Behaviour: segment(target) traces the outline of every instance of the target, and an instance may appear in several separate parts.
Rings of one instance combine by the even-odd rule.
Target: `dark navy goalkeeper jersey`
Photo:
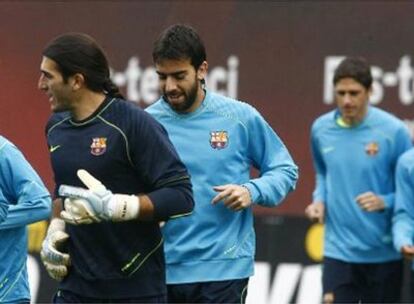
[[[165,271],[162,236],[159,227],[159,222],[191,213],[193,206],[192,189],[188,173],[172,145],[164,128],[148,114],[132,103],[119,99],[108,97],[90,118],[80,121],[74,121],[68,113],[59,113],[52,116],[47,124],[46,131],[55,181],[57,190],[61,184],[85,187],[76,175],[77,169],[85,169],[98,179],[114,193],[133,194],[146,193],[155,206],[154,221],[148,222],[134,220],[116,223],[110,222],[76,226],[67,224],[66,229],[70,236],[68,248],[72,261],[68,276],[61,282],[59,288],[71,291],[87,297],[120,299],[125,298],[161,295],[165,293]]]

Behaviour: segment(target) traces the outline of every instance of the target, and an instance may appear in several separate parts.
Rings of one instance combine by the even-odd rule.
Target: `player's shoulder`
[[[103,109],[102,113],[100,114],[104,119],[113,124],[118,126],[129,125],[133,125],[137,123],[143,123],[149,120],[152,120],[152,117],[141,108],[137,103],[127,100],[119,98],[115,98],[108,103],[107,108]]]
[[[50,132],[52,130],[59,125],[70,119],[70,113],[68,112],[56,112],[58,113],[53,113],[49,118],[46,125],[46,133]]]
[[[0,135],[0,157],[2,158],[4,157],[13,159],[13,161],[17,161],[14,157],[15,153],[21,153],[20,151],[14,143],[7,138],[3,136]]]
[[[371,106],[370,106],[369,110],[369,114],[371,117],[371,122],[372,126],[376,128],[380,128],[384,129],[388,131],[394,131],[403,129],[407,129],[407,128],[404,122],[392,113],[386,111],[377,107]]]
[[[117,113],[119,112],[124,113],[133,113],[135,116],[138,112],[139,116],[143,111],[141,107],[136,103],[132,101],[127,100],[120,98],[113,98],[108,102],[107,107],[103,108],[102,115],[106,115],[112,113]]]
[[[162,98],[160,98],[152,104],[145,108],[145,111],[155,117],[158,117],[162,115],[166,111],[165,107],[165,103]]]
[[[2,147],[9,142],[8,139],[7,140],[4,136],[0,135],[0,147]]]
[[[413,167],[414,165],[414,148],[411,148],[402,154],[399,159],[399,163],[400,163],[407,166]]]
[[[8,147],[13,146],[15,145],[9,140],[5,137],[1,135],[0,136],[0,150],[3,150]]]
[[[218,115],[220,115],[239,120],[246,122],[252,119],[262,117],[262,116],[256,108],[250,104],[244,101],[239,100],[226,96],[213,92],[208,91],[206,96],[208,104],[207,105],[207,109],[214,112]]]
[[[335,125],[335,116],[337,112],[337,110],[335,109],[323,114],[318,117],[313,121],[311,129],[315,132],[322,129],[331,127],[331,126]]]
[[[393,124],[400,125],[404,123],[396,116],[392,113],[386,111],[380,108],[374,106],[370,106],[369,111],[371,111],[373,118],[378,121],[384,122],[388,122]]]
[[[252,111],[257,111],[254,106],[244,101],[243,101],[230,97],[213,92],[209,91],[207,91],[207,98],[209,103],[209,107],[212,108],[219,108],[222,110],[232,111],[245,112],[249,113]]]

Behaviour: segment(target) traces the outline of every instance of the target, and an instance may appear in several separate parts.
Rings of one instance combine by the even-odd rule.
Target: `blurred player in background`
[[[278,205],[295,186],[298,175],[297,168],[283,143],[262,116],[250,105],[211,92],[205,86],[205,79],[208,69],[205,48],[201,39],[193,28],[183,25],[175,25],[166,29],[154,44],[153,58],[159,78],[162,98],[146,110],[163,124],[183,161],[191,174],[194,189],[195,211],[190,217],[169,220],[163,228],[167,267],[168,301],[172,303],[241,303],[245,301],[247,291],[248,279],[254,271],[255,237],[252,208],[255,204],[271,207]],[[260,171],[260,177],[256,178],[249,177],[252,165]]]
[[[401,156],[397,164],[396,175],[396,187],[395,210],[393,221],[393,230],[394,244],[397,251],[402,253],[404,257],[412,261],[414,257],[414,188],[414,149],[411,149]],[[414,264],[412,264],[413,268],[411,272],[410,289],[411,302],[414,302]]]
[[[372,87],[372,77],[369,65],[365,60],[357,58],[345,58],[335,70],[333,79],[337,109],[321,116],[313,124],[311,132],[311,144],[316,175],[316,185],[313,195],[313,203],[307,207],[306,214],[310,219],[325,223],[323,275],[323,301],[327,303],[356,303],[361,302],[394,303],[399,301],[402,278],[402,266],[401,255],[395,251],[392,245],[391,220],[393,212],[395,191],[394,172],[398,157],[411,146],[409,133],[402,121],[384,111],[369,105],[369,98]]]
[[[40,178],[19,150],[9,141],[0,135],[0,303],[30,303],[30,294],[27,269],[26,263],[27,259],[27,225],[50,218],[51,209],[51,199],[49,193]]]
[[[47,124],[46,132],[56,187],[56,195],[64,201],[64,211],[52,220],[42,251],[43,263],[52,277],[61,281],[53,302],[58,303],[161,303],[166,301],[165,268],[162,237],[158,222],[189,214],[193,208],[192,187],[186,168],[180,160],[163,127],[148,114],[132,103],[123,100],[117,88],[110,80],[108,61],[103,51],[91,37],[84,34],[73,33],[60,36],[51,41],[43,51],[39,89],[47,93],[53,114]],[[58,198],[55,207],[62,205]]]

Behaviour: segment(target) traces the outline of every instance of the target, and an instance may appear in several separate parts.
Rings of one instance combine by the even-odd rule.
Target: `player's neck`
[[[200,87],[197,93],[196,100],[189,110],[188,109],[188,113],[190,113],[194,112],[200,107],[204,100],[206,93],[204,89]]]
[[[71,111],[72,116],[75,120],[80,121],[85,119],[94,113],[104,101],[106,97],[106,95],[102,93],[95,92],[88,90],[80,94],[75,103],[75,107]]]
[[[360,124],[361,124],[365,117],[365,115],[361,117],[349,117],[339,116],[336,121],[337,121],[338,125],[345,128],[349,128],[357,126]]]

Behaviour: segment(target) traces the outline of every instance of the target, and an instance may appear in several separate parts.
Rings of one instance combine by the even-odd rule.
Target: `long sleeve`
[[[286,147],[278,136],[263,118],[255,109],[253,113],[253,118],[248,122],[249,142],[249,152],[253,161],[253,165],[260,171],[260,176],[243,185],[248,188],[251,194],[253,202],[260,205],[272,207],[278,205],[285,197],[289,192],[295,189],[296,184],[298,177],[298,168],[295,164]]]
[[[393,163],[393,167],[395,168],[397,161],[402,154],[412,147],[412,144],[409,132],[405,126],[402,126],[396,133],[394,147],[394,159],[397,160]],[[381,194],[382,197],[385,203],[386,207],[391,209],[394,208],[395,200],[395,192],[390,192],[392,193]]]
[[[147,180],[152,189],[147,194],[150,198],[154,206],[154,219],[161,220],[188,215],[192,212],[194,205],[191,180],[186,168],[182,162],[169,138],[165,128],[160,124],[151,116],[144,111],[139,123],[139,127],[140,133],[130,136],[132,151],[132,157],[136,166],[136,171],[143,175],[143,180]],[[140,136],[139,134],[145,134]]]
[[[313,192],[313,202],[326,202],[326,170],[325,165],[322,158],[318,144],[316,134],[316,129],[313,125],[311,133],[311,149],[313,161],[314,168],[316,173],[315,180],[315,188]]]
[[[414,160],[414,150],[409,150],[411,151],[401,157],[397,165],[396,172],[396,185],[395,206],[393,220],[393,232],[394,246],[398,252],[400,251],[402,246],[407,245],[413,245],[414,229],[414,167],[412,163]]]
[[[7,201],[3,194],[3,193],[0,187],[0,223],[4,221],[6,219],[8,212],[8,210],[9,206]]]
[[[37,174],[24,157],[22,153],[13,145],[7,141],[3,141],[0,150],[0,188],[2,192],[0,201],[7,201],[9,206],[8,210],[8,214],[6,218],[0,225],[0,229],[8,229],[23,226],[49,217],[51,209],[51,200],[50,195]]]

